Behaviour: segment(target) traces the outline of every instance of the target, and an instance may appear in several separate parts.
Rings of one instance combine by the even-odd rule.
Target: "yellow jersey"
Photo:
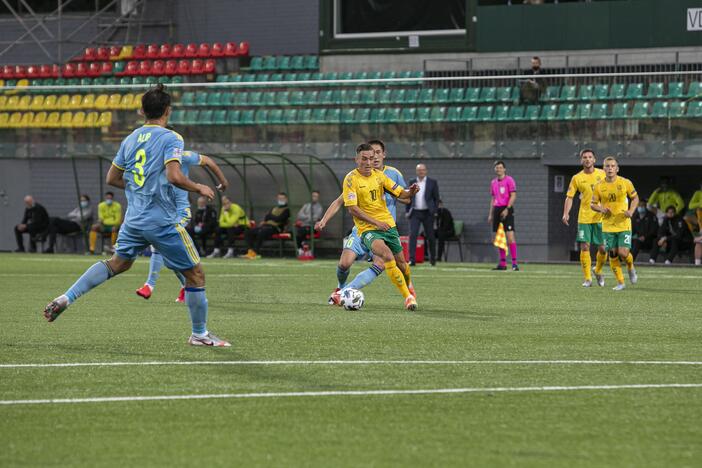
[[[122,211],[121,204],[114,200],[109,206],[104,200],[98,204],[98,218],[103,225],[113,226],[120,225],[122,218]]]
[[[602,216],[602,232],[616,232],[631,231],[632,228],[631,219],[625,216],[624,212],[628,210],[629,206],[629,200],[638,194],[637,193],[631,181],[623,177],[617,176],[613,182],[602,181],[594,186],[592,199],[593,203],[598,204],[604,208],[609,208],[611,214]]]
[[[403,192],[403,188],[379,170],[373,169],[369,176],[363,176],[356,168],[345,176],[343,184],[343,198],[345,206],[356,206],[369,216],[379,221],[384,222],[392,227],[396,226],[395,221],[387,207],[384,194],[387,192],[397,197]],[[354,222],[357,228],[359,237],[366,231],[377,230],[376,226],[354,217]]]
[[[595,168],[591,174],[586,174],[583,170],[573,176],[570,182],[567,193],[567,197],[573,198],[578,191],[580,194],[580,205],[578,213],[578,224],[589,224],[600,223],[602,219],[602,214],[591,209],[590,202],[592,199],[593,189],[596,184],[605,179],[606,174],[604,170]]]

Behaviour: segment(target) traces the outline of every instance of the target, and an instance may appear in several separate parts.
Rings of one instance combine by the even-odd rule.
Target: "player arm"
[[[367,214],[356,205],[347,205],[346,207],[351,215],[355,218],[359,219],[375,226],[379,229],[384,231],[390,228],[387,223],[381,222]]]
[[[600,205],[600,197],[596,189],[593,193],[592,199],[590,204],[590,208],[594,211],[596,212],[605,214],[606,210]]]
[[[111,186],[122,189],[125,189],[126,185],[123,175],[125,171],[114,164],[112,164],[109,169],[106,178],[106,183]]]
[[[324,228],[331,218],[333,218],[340,209],[344,202],[343,199],[343,193],[333,201],[328,207],[320,221],[316,223],[315,228],[316,230],[320,230],[324,229]]]
[[[631,199],[630,203],[629,210],[624,213],[630,219],[636,211],[639,204],[639,199],[638,194],[632,185],[630,185],[627,196]]]
[[[696,191],[693,195],[692,199],[690,200],[689,207],[690,210],[694,210],[702,208],[702,190],[700,191]]]
[[[510,193],[510,197],[508,203],[507,208],[511,208],[513,207],[515,203],[517,198],[517,194],[516,191],[514,191]]]
[[[212,171],[220,184],[216,187],[220,192],[224,192],[228,187],[228,181],[226,177],[220,167],[215,163],[213,159],[205,155],[200,155],[200,165],[205,167]]]
[[[194,192],[206,197],[210,200],[214,200],[214,193],[211,188],[205,185],[194,182],[184,175],[181,170],[181,163],[175,159],[170,161],[166,165],[166,172],[167,180],[172,184],[177,187],[190,192]]]

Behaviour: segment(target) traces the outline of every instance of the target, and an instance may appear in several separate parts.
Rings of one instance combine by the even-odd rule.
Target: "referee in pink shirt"
[[[514,204],[516,200],[516,184],[514,180],[511,176],[506,175],[506,167],[504,161],[498,161],[494,163],[494,170],[497,176],[491,183],[491,200],[488,218],[488,223],[492,224],[493,232],[497,232],[499,224],[502,223],[505,231],[508,245],[512,262],[512,271],[519,271],[517,260],[517,247],[515,239],[514,226]],[[499,248],[499,263],[495,270],[506,270],[506,252]]]

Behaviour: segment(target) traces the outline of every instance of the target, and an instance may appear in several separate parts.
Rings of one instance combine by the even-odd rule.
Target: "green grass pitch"
[[[613,278],[607,267],[607,287],[584,290],[579,266],[524,265],[522,272],[493,272],[488,265],[460,264],[416,267],[413,271],[420,309],[412,314],[403,310],[401,297],[384,275],[365,290],[366,304],[361,312],[349,312],[325,305],[335,281],[334,261],[259,260],[205,260],[211,331],[234,342],[231,349],[188,348],[189,320],[185,305],[173,303],[178,290],[175,277],[165,269],[153,297],[147,302],[133,293],[144,282],[149,259],[139,259],[133,269],[84,296],[53,324],[46,324],[40,313],[48,301],[65,290],[96,258],[2,254],[0,264],[0,466],[570,466],[698,466],[702,457],[702,270],[690,268],[639,268],[639,283],[620,293],[612,292]],[[158,364],[66,367],[20,367],[16,364],[65,363],[148,363]],[[18,400],[67,399],[72,403],[34,403]],[[155,396],[183,396],[178,400],[137,400]],[[125,401],[99,400],[125,396]],[[357,263],[352,275],[366,266]]]

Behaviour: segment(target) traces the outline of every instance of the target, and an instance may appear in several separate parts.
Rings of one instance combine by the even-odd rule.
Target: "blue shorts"
[[[179,224],[155,228],[151,230],[143,230],[135,229],[122,225],[115,246],[115,252],[119,257],[129,260],[135,259],[140,252],[151,244],[163,256],[165,265],[171,270],[183,271],[191,269],[200,263],[200,258],[192,240],[186,230]]]
[[[178,217],[179,221],[178,222],[181,226],[186,227],[189,223],[192,217],[191,211],[190,208],[186,208],[183,210],[178,212]]]
[[[343,249],[351,250],[357,255],[357,260],[363,258],[365,255],[372,259],[372,255],[364,245],[360,238],[353,232],[343,239]]]

